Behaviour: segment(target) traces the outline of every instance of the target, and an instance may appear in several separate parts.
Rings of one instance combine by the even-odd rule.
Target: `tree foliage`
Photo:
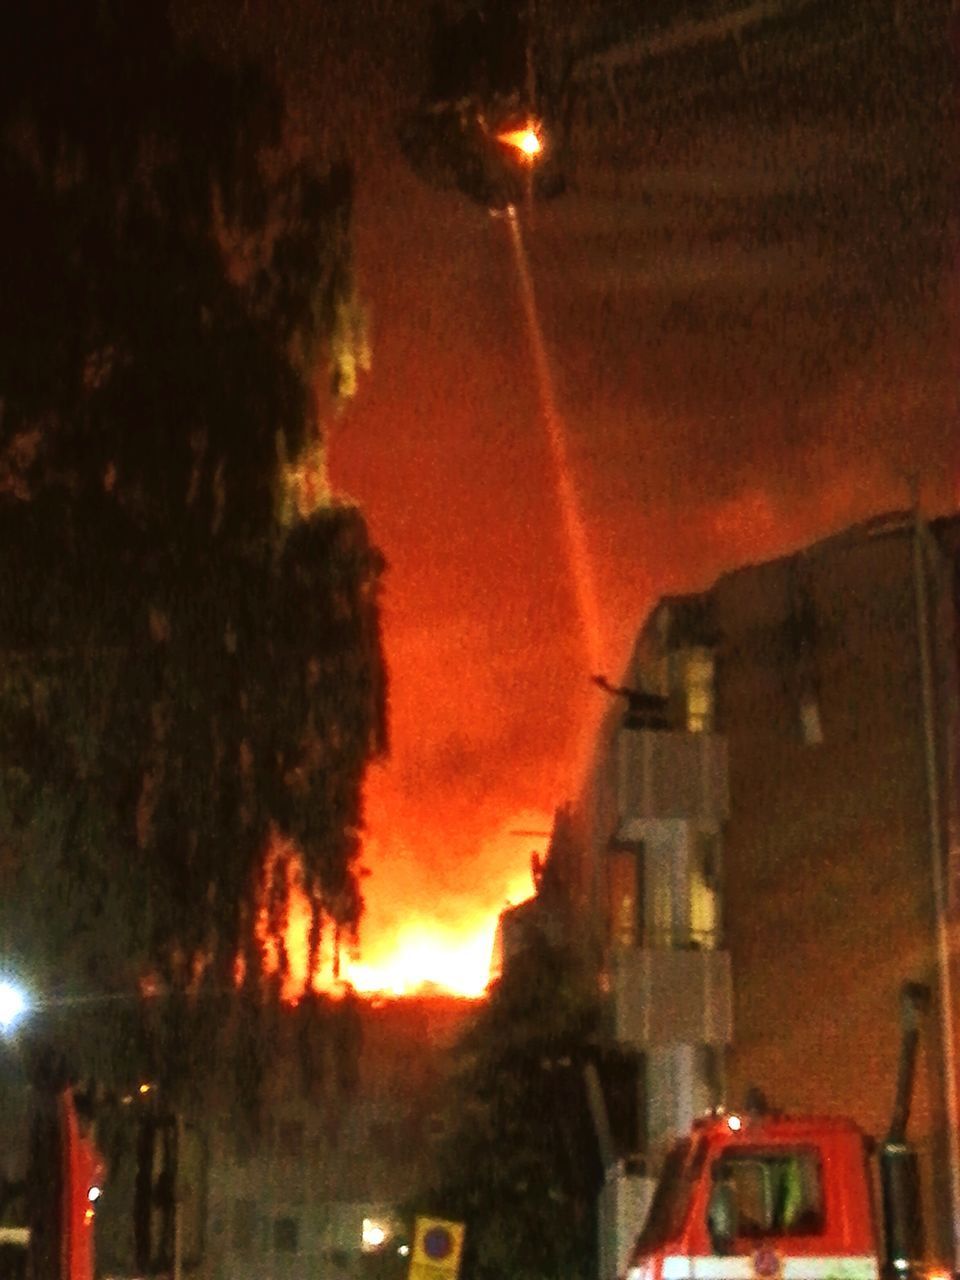
[[[505,949],[503,973],[457,1046],[445,1137],[438,1155],[436,1182],[430,1201],[433,1211],[466,1224],[465,1271],[470,1280],[488,1280],[508,1274],[516,1280],[557,1280],[591,1273],[595,1246],[595,1200],[602,1172],[586,1095],[584,1067],[597,1059],[597,1008],[594,984],[565,919],[566,879],[571,870],[566,814],[560,813],[545,864],[537,866],[538,897],[517,909],[515,944]]]
[[[178,42],[165,0],[38,0],[0,13],[0,273],[0,644],[0,947],[46,995],[155,991],[190,995],[231,986],[239,955],[254,995],[266,936],[283,939],[286,901],[266,872],[265,849],[273,834],[297,847],[314,916],[313,949],[326,929],[355,927],[362,907],[356,877],[363,768],[385,745],[385,694],[375,595],[382,564],[357,510],[331,501],[323,472],[322,418],[351,387],[364,352],[350,262],[351,171],[341,156],[318,168],[286,146],[282,95],[256,66],[223,66]]]

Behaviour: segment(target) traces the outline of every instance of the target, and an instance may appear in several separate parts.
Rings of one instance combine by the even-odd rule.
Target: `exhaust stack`
[[[901,990],[900,1012],[901,1041],[897,1080],[889,1130],[879,1149],[879,1167],[882,1197],[886,1261],[886,1275],[893,1277],[903,1277],[914,1273],[924,1257],[924,1236],[917,1153],[906,1137],[913,1095],[921,1016],[930,1007],[931,995],[930,988],[918,982],[905,982]]]

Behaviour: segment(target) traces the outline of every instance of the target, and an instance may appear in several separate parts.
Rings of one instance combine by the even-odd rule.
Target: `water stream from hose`
[[[553,376],[546,349],[528,258],[516,209],[511,205],[506,212],[516,263],[520,292],[537,380],[542,419],[550,450],[556,491],[563,526],[566,548],[583,640],[588,675],[602,670],[602,632],[595,576],[579,498],[574,484],[568,453],[566,428],[557,406]]]

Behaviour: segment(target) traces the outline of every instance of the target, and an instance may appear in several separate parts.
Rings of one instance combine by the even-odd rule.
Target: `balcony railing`
[[[730,956],[726,951],[699,949],[658,949],[643,947],[614,952],[609,961],[610,1012],[613,1036],[618,1043],[638,1049],[675,1044],[726,1045],[732,1040],[732,994]]]
[[[729,815],[729,795],[726,739],[713,733],[690,733],[659,730],[622,728],[619,734],[619,771],[618,804],[621,836],[642,838],[642,831],[632,831],[632,824],[652,819],[681,819],[720,823]]]

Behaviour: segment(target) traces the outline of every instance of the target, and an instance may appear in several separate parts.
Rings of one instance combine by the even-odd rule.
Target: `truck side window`
[[[752,1239],[771,1237],[815,1235],[823,1232],[824,1213],[820,1158],[816,1148],[766,1149],[743,1147],[726,1151],[721,1159],[720,1177],[734,1187],[739,1236]]]

